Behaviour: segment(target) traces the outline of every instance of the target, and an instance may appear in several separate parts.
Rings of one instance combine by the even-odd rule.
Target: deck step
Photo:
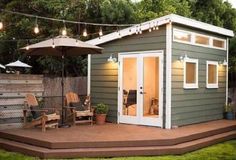
[[[8,150],[22,153],[27,155],[36,156],[42,158],[64,158],[87,157],[107,157],[130,156],[134,156],[157,155],[162,155],[173,154],[171,155],[181,154],[199,149],[200,148],[208,146],[228,140],[232,139],[236,139],[236,130],[230,131],[211,136],[208,137],[181,143],[180,144],[165,146],[140,146],[134,147],[136,146],[128,147],[115,147],[93,148],[85,148],[63,149],[51,149],[32,145],[0,138],[0,142],[1,148]]]
[[[7,139],[32,145],[51,149],[63,149],[84,148],[92,148],[90,147],[96,148],[117,147],[130,147],[157,146],[167,146],[179,144],[207,137],[210,137],[219,134],[231,131],[236,130],[236,125],[230,125],[232,126],[228,126],[210,130],[208,131],[197,133],[191,133],[191,134],[179,137],[171,138],[167,137],[164,139],[134,140],[115,140],[117,139],[106,141],[95,141],[92,139],[89,141],[75,141],[71,142],[65,141],[59,141],[61,142],[55,141],[51,142],[43,139],[27,137],[22,135],[18,135],[14,133],[10,133],[2,131],[2,133],[0,130],[0,138],[2,138]]]

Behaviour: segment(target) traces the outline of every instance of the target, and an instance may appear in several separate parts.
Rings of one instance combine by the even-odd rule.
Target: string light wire
[[[11,14],[19,15],[29,17],[35,18],[36,16],[39,19],[41,19],[55,21],[68,23],[77,24],[89,25],[98,26],[102,26],[115,27],[119,26],[120,27],[126,27],[135,25],[137,24],[113,24],[101,23],[103,24],[99,23],[85,22],[80,21],[76,21],[61,19],[47,17],[34,15],[32,14],[30,14],[14,11],[4,9],[0,9],[1,12],[3,12]]]

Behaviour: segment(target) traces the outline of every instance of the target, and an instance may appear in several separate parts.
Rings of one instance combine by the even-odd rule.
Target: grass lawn
[[[179,156],[159,156],[141,157],[127,157],[113,158],[110,159],[114,160],[236,160],[236,140],[233,140],[215,145],[189,153]],[[0,150],[0,160],[34,160],[39,158],[37,158],[26,156],[18,153],[3,151],[5,150]],[[95,160],[95,158],[91,158],[88,160]],[[85,158],[82,160],[86,160],[89,158]],[[102,158],[105,159],[109,159],[107,158]]]

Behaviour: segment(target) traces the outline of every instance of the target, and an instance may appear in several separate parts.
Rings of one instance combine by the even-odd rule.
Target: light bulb
[[[118,35],[118,37],[121,38],[121,34],[119,30]]]
[[[138,34],[138,27],[136,27],[136,32],[134,33]]]
[[[37,23],[34,28],[34,33],[37,34],[39,33],[39,28]]]
[[[52,40],[52,48],[55,48],[54,37]]]
[[[132,35],[131,28],[129,30],[129,35]]]
[[[76,45],[79,45],[79,42],[76,38]]]
[[[67,35],[67,31],[65,27],[62,29],[62,35],[65,36]]]
[[[153,22],[153,30],[157,29],[156,28],[155,22]]]
[[[3,28],[3,22],[0,21],[0,30],[4,29]]]
[[[149,32],[153,31],[152,30],[150,22],[149,25]]]
[[[155,30],[158,30],[159,29],[158,25],[158,21],[157,21],[155,26]]]
[[[26,50],[29,50],[29,46],[26,46]]]
[[[102,28],[100,26],[99,32],[99,36],[102,36],[103,34]]]
[[[85,27],[83,31],[83,36],[86,37],[87,37],[87,29]]]
[[[140,26],[139,33],[140,34],[142,34],[142,30]]]

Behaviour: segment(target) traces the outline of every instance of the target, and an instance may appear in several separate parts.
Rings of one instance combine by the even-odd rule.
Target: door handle
[[[140,92],[140,94],[146,94],[146,92]]]

